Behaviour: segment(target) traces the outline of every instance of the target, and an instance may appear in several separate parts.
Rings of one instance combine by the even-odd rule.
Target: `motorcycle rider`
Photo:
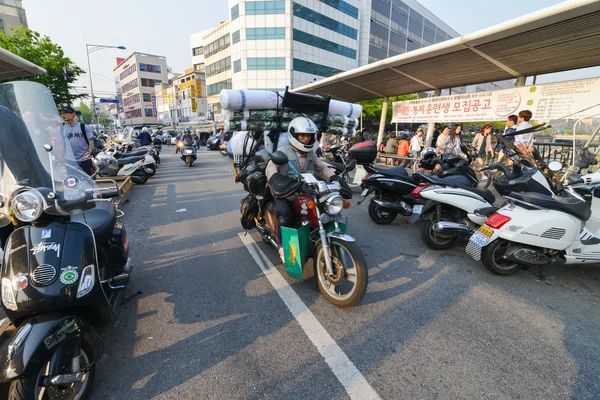
[[[142,130],[138,136],[138,138],[140,141],[140,146],[147,146],[151,145],[152,141],[147,127],[143,127]]]
[[[75,157],[81,169],[89,175],[93,175],[95,171],[91,157],[95,148],[94,144],[94,135],[88,126],[84,125],[84,129],[82,129],[82,123],[75,121],[76,113],[74,108],[65,104],[59,111],[61,117],[63,121],[63,134],[69,141]]]
[[[288,135],[289,143],[277,149],[288,156],[289,161],[288,165],[277,165],[270,161],[267,165],[265,173],[270,186],[276,180],[285,177],[294,178],[295,174],[294,170],[288,166],[291,164],[299,174],[308,173],[312,173],[317,177],[327,182],[339,179],[324,163],[315,153],[318,144],[316,140],[318,131],[316,124],[308,118],[304,117],[297,117],[290,122],[288,130]],[[294,220],[290,201],[285,198],[276,198],[275,203],[278,222],[278,230],[277,235],[280,246],[279,253],[283,263],[284,262],[283,249],[281,246],[281,232],[279,227],[292,227]],[[344,181],[340,181],[344,188],[350,191]]]

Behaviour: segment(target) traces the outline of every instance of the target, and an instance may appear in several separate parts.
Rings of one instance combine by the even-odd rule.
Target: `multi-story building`
[[[204,71],[205,67],[204,46],[204,36],[208,32],[205,31],[201,32],[197,32],[190,35],[190,40],[192,55],[192,64],[195,71]]]
[[[21,25],[28,27],[25,10],[23,9],[21,0],[0,0],[0,31],[9,36],[13,35],[10,26],[15,28]]]
[[[224,21],[217,27],[205,32],[204,39],[204,60],[205,68],[207,101],[215,114],[220,112],[219,95],[222,89],[232,89],[232,78],[231,47],[232,37],[230,29],[230,21]]]
[[[158,83],[168,83],[168,75],[166,57],[135,52],[120,62],[114,70],[115,74],[119,77],[119,83],[121,91],[123,110],[125,114],[125,125],[153,125],[157,123],[157,114],[155,100],[153,103],[153,96],[155,92],[155,85]]]
[[[218,93],[222,88],[247,89],[273,89],[282,90],[286,87],[294,88],[358,67],[393,56],[458,37],[458,33],[415,0],[269,0],[265,1],[229,0],[230,20],[222,23],[215,29],[191,35],[192,46],[199,50],[200,36],[203,40],[209,105],[214,105],[215,113],[219,112]],[[451,93],[479,90],[493,90],[507,86],[506,81],[493,84],[479,85],[475,88],[453,88]],[[209,49],[209,44],[214,44],[218,39],[223,46],[214,45]]]
[[[158,121],[158,124],[171,125],[183,124],[186,125],[196,125],[205,121],[207,112],[206,87],[204,73],[195,71],[193,67],[186,70],[184,75],[179,75],[171,80],[168,84],[157,84],[155,87],[155,95]]]

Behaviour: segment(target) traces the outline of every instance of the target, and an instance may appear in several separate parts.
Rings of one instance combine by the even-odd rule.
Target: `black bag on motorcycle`
[[[257,199],[253,195],[249,195],[241,200],[240,208],[241,218],[241,223],[242,227],[246,230],[250,230],[256,228],[255,218],[257,217],[259,210],[259,205]]]
[[[289,177],[279,173],[275,173],[277,174],[272,175],[268,182],[269,184],[270,190],[274,198],[286,198],[297,191],[301,187],[301,183],[297,180]]]

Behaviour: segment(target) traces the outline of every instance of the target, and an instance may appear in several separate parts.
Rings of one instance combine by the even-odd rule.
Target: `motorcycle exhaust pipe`
[[[510,254],[507,258],[511,261],[517,262],[522,264],[545,265],[550,264],[553,260],[540,251],[534,249],[524,248],[520,248]]]
[[[402,201],[397,203],[375,199],[371,201],[373,201],[384,210],[391,211],[407,216],[412,215],[413,211],[413,207],[410,205]]]
[[[445,221],[439,221],[433,225],[433,230],[437,233],[453,233],[466,234],[470,235],[473,234],[473,229],[469,228],[467,225],[453,222]]]

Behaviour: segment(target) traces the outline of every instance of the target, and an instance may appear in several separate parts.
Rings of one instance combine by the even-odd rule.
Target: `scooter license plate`
[[[479,232],[476,232],[470,237],[469,241],[474,243],[475,244],[480,247],[484,247],[487,243],[489,239],[488,237],[483,234]]]
[[[368,193],[369,191],[368,187],[366,190],[365,188],[361,194],[361,197],[365,197]]]
[[[478,230],[478,232],[489,238],[490,237],[493,235],[493,230],[484,225],[482,225]]]
[[[414,215],[418,215],[422,214],[423,208],[425,206],[421,205],[415,205],[413,208],[413,213]]]

